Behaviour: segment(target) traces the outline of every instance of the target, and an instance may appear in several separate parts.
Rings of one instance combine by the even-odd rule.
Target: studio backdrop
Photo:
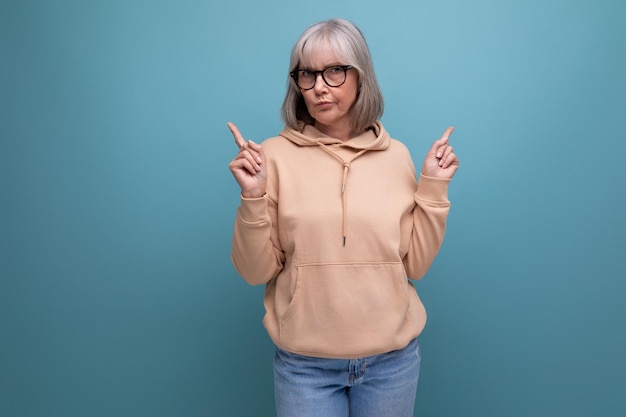
[[[461,162],[450,188],[451,209],[445,242],[429,273],[416,285],[430,317],[421,338],[423,360],[415,416],[427,417],[626,416],[626,295],[624,194],[626,149],[626,2],[615,0],[356,0],[284,1],[148,0],[71,1],[4,0],[0,6],[0,413],[3,417],[267,417],[274,416],[272,363],[274,348],[261,323],[263,288],[246,285],[229,261],[233,222],[240,192],[227,167],[237,149],[225,123],[234,121],[247,138],[260,141],[281,131],[279,112],[285,91],[291,46],[309,24],[332,17],[344,17],[359,25],[368,41],[385,99],[384,125],[393,137],[405,142],[419,168],[428,147],[450,124],[456,127],[451,142]]]

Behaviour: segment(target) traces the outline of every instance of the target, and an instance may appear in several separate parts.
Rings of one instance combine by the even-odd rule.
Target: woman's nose
[[[314,90],[316,90],[316,91],[325,89],[327,85],[326,84],[325,80],[323,78],[322,73],[318,73],[320,74],[317,74],[315,79]]]

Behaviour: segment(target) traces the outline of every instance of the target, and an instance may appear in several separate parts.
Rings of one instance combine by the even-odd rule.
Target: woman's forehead
[[[328,41],[312,43],[307,43],[303,48],[299,66],[311,68],[320,66],[321,67],[334,64],[345,64],[345,60],[342,56]]]

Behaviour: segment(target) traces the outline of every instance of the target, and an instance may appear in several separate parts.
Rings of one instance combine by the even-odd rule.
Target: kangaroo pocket
[[[410,301],[407,291],[414,291],[408,283],[402,263],[353,263],[351,264],[307,264],[298,267],[295,288],[291,302],[280,319],[280,341],[282,346],[295,352],[341,356],[342,352],[375,351],[380,348],[392,344],[410,317],[408,313]]]

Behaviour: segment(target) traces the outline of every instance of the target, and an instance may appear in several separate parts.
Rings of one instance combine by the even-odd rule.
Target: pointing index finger
[[[444,132],[441,138],[442,140],[446,140],[447,141],[449,137],[452,133],[454,131],[454,127],[453,126],[449,126]]]
[[[448,144],[449,137],[454,130],[454,126],[449,126],[444,132],[441,137],[433,142],[431,149],[432,152],[434,152],[437,158],[441,158]]]
[[[232,122],[228,122],[227,125],[233,136],[238,147],[240,148],[245,144],[245,140],[241,134],[238,129]]]
[[[437,155],[442,154],[442,149],[445,145],[446,146],[450,136],[454,130],[454,127],[450,126],[444,132],[440,138],[435,140],[432,145],[431,150],[432,151],[436,151]]]

